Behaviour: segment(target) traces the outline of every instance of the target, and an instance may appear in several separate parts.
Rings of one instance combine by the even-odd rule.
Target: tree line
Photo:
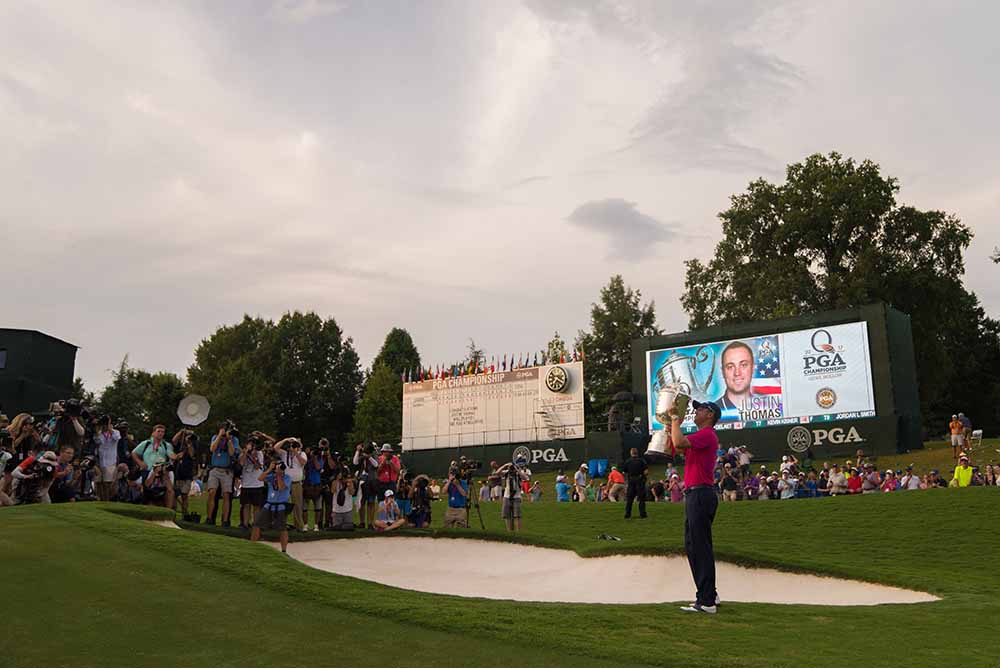
[[[723,231],[708,260],[688,259],[682,303],[692,330],[718,324],[774,319],[883,301],[911,316],[923,421],[932,434],[943,430],[951,414],[961,409],[989,431],[1000,425],[1000,324],[986,314],[975,294],[963,286],[964,258],[973,234],[956,216],[939,211],[922,211],[896,201],[900,184],[868,159],[861,162],[835,154],[815,155],[788,166],[783,184],[756,179],[719,214]],[[339,446],[358,440],[398,443],[401,437],[402,378],[408,370],[423,368],[420,355],[407,329],[393,327],[368,369],[362,369],[352,341],[333,319],[294,311],[275,321],[247,316],[238,324],[222,326],[200,343],[184,380],[174,374],[130,368],[126,356],[99,398],[90,397],[78,381],[74,392],[143,432],[155,422],[166,422],[169,429],[180,428],[175,406],[186,393],[205,394],[211,401],[213,419],[205,426],[206,434],[224,417],[263,431],[298,435],[310,441],[326,436]],[[660,334],[653,302],[643,303],[641,293],[615,274],[590,307],[590,329],[577,332],[573,347],[586,353],[586,414],[591,419],[605,415],[615,394],[632,388],[631,340]],[[557,331],[541,353],[551,359],[567,354],[567,344]],[[465,362],[484,360],[484,353],[470,338]]]

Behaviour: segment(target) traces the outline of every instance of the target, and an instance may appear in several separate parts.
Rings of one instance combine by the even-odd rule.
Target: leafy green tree
[[[364,393],[354,413],[354,429],[351,436],[352,441],[377,442],[387,442],[394,445],[400,442],[402,434],[402,382],[399,374],[385,365],[379,363],[372,371],[365,386]]]
[[[93,392],[86,390],[83,380],[80,376],[74,379],[69,398],[77,399],[85,406],[94,406],[96,399],[95,395]]]
[[[245,316],[239,324],[220,327],[212,336],[201,342],[195,353],[195,363],[187,370],[191,391],[207,396],[212,406],[212,425],[231,417],[244,431],[254,429],[301,437],[310,443],[325,435],[337,444],[343,444],[351,427],[353,412],[359,396],[362,377],[357,354],[349,337],[345,337],[334,319],[321,319],[316,313],[286,313],[278,322]]]
[[[655,306],[653,302],[641,306],[641,293],[626,286],[621,275],[614,275],[601,291],[599,303],[592,304],[590,332],[580,331],[576,341],[576,349],[583,350],[586,356],[584,380],[593,416],[606,414],[617,391],[632,391],[631,344],[633,339],[657,335],[662,332],[655,326]]]
[[[145,370],[129,367],[127,355],[112,376],[112,381],[103,391],[97,403],[98,410],[119,419],[124,419],[129,423],[131,431],[141,438],[150,433],[152,426],[162,422],[170,433],[181,427],[176,412],[178,403],[185,393],[184,381],[173,373],[163,372],[151,373]]]
[[[964,254],[973,233],[955,217],[940,211],[923,211],[895,202],[899,187],[896,178],[883,176],[878,165],[867,160],[859,163],[833,152],[827,156],[816,154],[788,167],[784,184],[774,184],[762,179],[751,182],[745,192],[732,196],[730,208],[720,214],[724,234],[710,261],[688,260],[683,304],[693,329],[723,323],[771,319],[883,301],[911,316],[923,413],[935,428],[942,427],[947,417],[958,409],[993,425],[997,419],[995,366],[1000,360],[996,321],[987,318],[976,297],[963,287]]]
[[[207,396],[211,405],[211,415],[205,427],[206,433],[212,431],[225,419],[233,419],[240,428],[274,433],[277,426],[275,414],[275,394],[271,386],[268,371],[273,363],[268,357],[269,334],[274,322],[245,316],[240,323],[220,327],[208,338],[202,341],[196,350],[194,363],[186,372],[191,392]]]
[[[374,369],[380,365],[386,366],[400,377],[408,370],[421,369],[421,359],[418,351],[409,333],[404,329],[393,327],[387,335],[381,349],[372,362],[371,368]]]
[[[547,360],[551,363],[557,362],[563,356],[570,357],[570,354],[566,347],[565,342],[556,330],[553,337],[548,343],[544,353]]]
[[[298,435],[313,443],[324,435],[337,444],[346,443],[345,435],[351,430],[354,410],[359,398],[362,379],[358,356],[349,337],[345,338],[334,318],[324,320],[314,313],[301,313],[297,311],[283,316],[275,326],[269,341],[273,375],[272,382],[276,391],[276,417],[278,431],[283,434]]]

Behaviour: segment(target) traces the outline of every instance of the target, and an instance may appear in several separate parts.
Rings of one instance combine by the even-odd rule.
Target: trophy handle
[[[709,365],[709,371],[706,378],[703,383],[699,383],[698,390],[700,394],[704,395],[712,384],[714,376],[714,372],[716,367],[716,350],[707,346],[702,346],[697,351],[695,355],[696,362],[699,365],[707,360],[711,357],[711,362]]]

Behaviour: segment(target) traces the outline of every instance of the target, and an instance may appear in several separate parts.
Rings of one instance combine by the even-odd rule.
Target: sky
[[[355,2],[348,0],[284,0],[248,2],[11,2],[0,3],[0,219],[6,241],[0,271],[6,301],[0,325],[40,330],[80,346],[76,369],[89,389],[101,389],[126,354],[131,366],[184,373],[200,340],[246,313],[277,319],[288,310],[311,310],[338,321],[367,365],[392,326],[408,329],[427,365],[460,360],[471,337],[489,356],[540,350],[557,330],[568,341],[589,324],[590,306],[613,273],[655,303],[658,325],[666,331],[684,331],[688,319],[680,306],[685,258],[709,258],[722,230],[716,215],[758,176],[780,183],[786,165],[819,151],[872,160],[900,181],[899,202],[956,214],[976,235],[966,257],[967,283],[993,317],[1000,316],[1000,270],[988,257],[1000,240],[1000,39],[1000,2],[609,1]]]

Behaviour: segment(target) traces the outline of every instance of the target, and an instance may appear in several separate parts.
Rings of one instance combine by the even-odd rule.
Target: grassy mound
[[[843,661],[847,652],[863,651],[871,663],[896,663],[902,655],[911,665],[996,665],[992,646],[1000,605],[994,596],[1000,576],[1000,536],[993,519],[1000,510],[1000,489],[969,488],[828,499],[722,504],[715,527],[718,558],[874,581],[932,592],[944,599],[936,603],[849,608],[727,603],[718,616],[688,616],[672,605],[543,604],[466,599],[405,591],[310,569],[268,547],[206,531],[169,531],[144,520],[165,518],[163,510],[101,504],[0,509],[0,550],[8,574],[5,597],[9,604],[5,665],[143,666],[147,665],[228,666],[304,664],[341,659],[365,666],[413,660],[446,660],[453,666],[508,659],[520,665],[608,665],[614,663],[726,667],[751,662],[772,666],[808,666]],[[683,508],[669,504],[651,505],[649,519],[623,521],[619,504],[525,504],[525,530],[519,541],[574,550],[585,557],[618,552],[660,554],[681,551]],[[506,540],[496,504],[484,505],[489,539]],[[589,584],[599,591],[643,585],[611,576]],[[480,530],[437,531],[433,534],[481,537]],[[620,536],[621,543],[595,540],[600,532]],[[407,563],[385,563],[386,568],[407,569]]]

